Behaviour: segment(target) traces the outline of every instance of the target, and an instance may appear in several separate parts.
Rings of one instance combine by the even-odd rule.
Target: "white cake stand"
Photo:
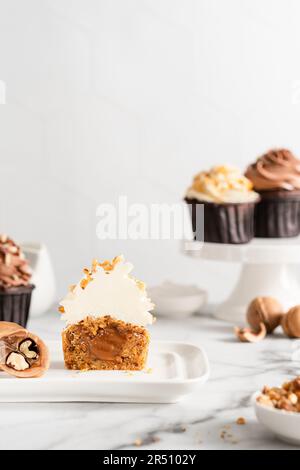
[[[242,245],[203,243],[194,241],[184,242],[183,249],[185,254],[196,259],[229,262],[236,262],[243,263],[239,279],[229,297],[217,309],[215,313],[217,318],[242,325],[245,321],[245,315],[248,304],[254,298],[258,296],[272,296],[278,299],[285,309],[300,303],[300,285],[295,274],[289,269],[289,265],[300,264],[300,237],[287,239],[255,239],[248,244]],[[218,275],[216,271],[216,282],[218,282]]]

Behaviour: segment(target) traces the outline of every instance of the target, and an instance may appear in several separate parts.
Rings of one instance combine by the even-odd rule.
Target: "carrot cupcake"
[[[84,269],[84,276],[77,285],[71,286],[70,290],[65,299],[61,301],[59,309],[67,325],[62,334],[63,349],[65,364],[68,369],[87,370],[140,370],[144,368],[147,358],[149,342],[149,334],[145,326],[153,322],[153,317],[150,312],[154,307],[147,295],[144,283],[133,278],[130,274],[133,268],[131,264],[124,261],[123,256],[115,257],[111,262],[107,261],[100,263],[94,259],[91,269]]]

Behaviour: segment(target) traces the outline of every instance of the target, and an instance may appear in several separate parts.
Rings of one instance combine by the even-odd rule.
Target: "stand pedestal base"
[[[239,280],[228,299],[219,306],[215,314],[217,318],[243,326],[246,320],[246,311],[251,300],[258,296],[273,296],[283,305],[284,310],[300,303],[300,286],[292,270],[288,266],[300,264],[300,236],[290,239],[253,239],[250,243],[242,245],[219,244],[193,241],[184,242],[183,250],[186,255],[197,260],[232,262],[240,262],[242,266]]]
[[[296,278],[289,270],[287,265],[281,264],[246,264],[242,266],[240,277],[236,285],[228,299],[219,306],[215,312],[215,316],[220,319],[241,325],[245,324],[246,312],[248,306],[252,299],[258,296],[271,296],[277,298],[282,304],[285,310],[297,304],[300,304],[300,288]]]

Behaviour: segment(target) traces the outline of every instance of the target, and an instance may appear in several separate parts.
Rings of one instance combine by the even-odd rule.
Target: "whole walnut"
[[[256,297],[250,304],[247,311],[247,321],[254,331],[260,331],[260,324],[263,323],[266,327],[267,333],[272,333],[276,327],[280,325],[283,314],[283,308],[281,304],[275,299],[271,297]]]
[[[300,305],[299,305],[292,307],[282,318],[281,325],[285,334],[290,337],[293,338],[300,338]]]

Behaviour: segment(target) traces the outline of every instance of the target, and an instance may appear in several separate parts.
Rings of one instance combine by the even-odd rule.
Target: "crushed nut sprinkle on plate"
[[[246,419],[243,417],[239,417],[238,419],[237,417],[236,424],[239,425],[245,425],[246,423]]]

